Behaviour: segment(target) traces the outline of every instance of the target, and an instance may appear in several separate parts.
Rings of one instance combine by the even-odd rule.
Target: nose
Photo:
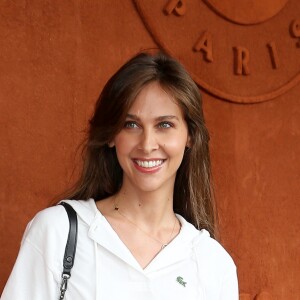
[[[156,134],[150,129],[144,129],[142,133],[140,138],[139,149],[141,150],[146,154],[148,154],[155,150],[156,150],[160,147],[159,146]]]

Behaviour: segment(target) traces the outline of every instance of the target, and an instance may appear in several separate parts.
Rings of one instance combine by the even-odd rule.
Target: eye
[[[138,126],[136,122],[134,121],[126,121],[124,125],[124,128],[133,129],[134,128],[138,128]]]
[[[172,122],[162,121],[164,122],[160,122],[158,125],[159,128],[161,128],[165,129],[174,127],[174,124],[170,123]]]

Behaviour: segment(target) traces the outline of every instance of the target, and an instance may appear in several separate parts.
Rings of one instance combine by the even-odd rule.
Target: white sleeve
[[[19,253],[13,269],[1,296],[1,300],[51,300],[58,299],[59,295],[60,283],[62,268],[64,250],[68,231],[68,219],[63,207],[59,206],[46,209],[38,213],[32,221],[28,225],[24,234]]]
[[[238,282],[236,268],[235,266],[232,266],[228,271],[224,277],[223,280],[220,296],[220,300],[238,300],[239,298],[238,286]]]
[[[198,241],[196,253],[199,267],[199,275],[205,291],[206,299],[223,300],[238,300],[239,298],[237,272],[235,264],[233,260],[226,250],[215,240],[209,237],[209,234],[205,231],[201,231]]]
[[[48,300],[58,299],[59,291],[58,283],[55,280],[53,274],[46,264],[41,252],[25,239],[22,245],[17,259],[12,272],[8,280],[0,300],[10,300],[14,299],[19,300]]]

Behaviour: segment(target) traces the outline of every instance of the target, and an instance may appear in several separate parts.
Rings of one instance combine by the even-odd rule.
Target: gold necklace
[[[115,202],[114,204],[114,210],[116,211],[130,223],[133,225],[146,235],[157,242],[161,245],[161,250],[163,250],[169,244],[172,239],[172,238],[174,231],[176,223],[177,219],[178,220],[176,216],[175,217],[173,228],[167,243],[163,243],[159,240],[152,236],[142,229],[135,223],[132,221],[122,213],[121,213],[119,208],[117,204]]]

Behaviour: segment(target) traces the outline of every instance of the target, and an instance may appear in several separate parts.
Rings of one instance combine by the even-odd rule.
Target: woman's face
[[[153,191],[161,188],[165,188],[173,190],[176,173],[182,161],[185,149],[189,141],[187,125],[183,117],[182,111],[176,103],[160,86],[156,81],[145,86],[138,95],[128,112],[126,120],[123,129],[116,136],[110,146],[115,146],[118,160],[123,170],[123,185],[130,185],[134,188],[143,191]]]

